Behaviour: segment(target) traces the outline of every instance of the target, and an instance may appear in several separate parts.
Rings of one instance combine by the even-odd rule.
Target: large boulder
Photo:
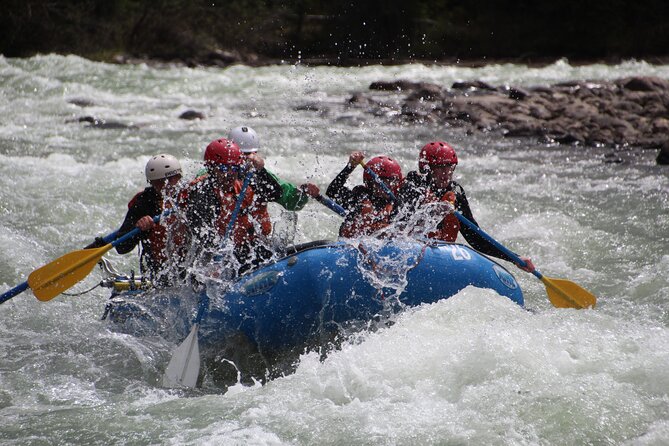
[[[617,82],[621,87],[627,90],[634,91],[650,92],[653,91],[669,91],[669,81],[656,77],[630,77],[628,78],[621,79]]]

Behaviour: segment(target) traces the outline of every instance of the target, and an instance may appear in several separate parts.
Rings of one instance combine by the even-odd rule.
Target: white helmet
[[[252,128],[245,126],[241,126],[233,129],[230,132],[227,139],[233,140],[240,148],[243,153],[254,153],[258,151],[260,145],[259,143],[259,139],[256,133]]]
[[[182,174],[182,169],[180,163],[174,156],[167,154],[161,154],[151,158],[146,165],[145,171],[146,177],[148,182],[155,180],[163,179]]]

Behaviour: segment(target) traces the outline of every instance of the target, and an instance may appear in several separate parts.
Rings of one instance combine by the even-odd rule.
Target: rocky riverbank
[[[606,146],[621,148],[632,146],[659,150],[658,163],[669,165],[669,81],[655,77],[632,77],[611,81],[585,81],[561,83],[546,87],[520,88],[506,85],[494,86],[481,81],[457,82],[449,86],[403,80],[374,82],[369,86],[370,92],[356,92],[348,101],[348,105],[379,116],[379,109],[387,110],[386,115],[403,122],[422,123],[436,123],[451,127],[462,127],[470,131],[497,132],[508,137],[534,137],[542,141],[587,146]]]

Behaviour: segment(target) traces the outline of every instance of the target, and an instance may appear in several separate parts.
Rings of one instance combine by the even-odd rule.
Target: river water
[[[486,232],[521,255],[528,255],[545,275],[575,281],[599,297],[595,310],[559,310],[550,306],[542,282],[510,265],[525,293],[527,311],[487,290],[469,288],[447,301],[406,311],[392,327],[362,335],[362,342],[345,345],[322,362],[316,354],[303,355],[295,373],[255,387],[234,386],[225,394],[207,391],[184,392],[160,388],[160,378],[174,345],[162,339],[141,339],[112,332],[100,319],[108,294],[104,289],[41,303],[28,291],[0,306],[0,444],[179,444],[348,445],[481,444],[606,444],[661,445],[669,441],[669,168],[654,165],[654,151],[629,150],[617,155],[623,163],[607,163],[611,149],[552,146],[486,134],[472,136],[435,125],[401,126],[339,107],[352,92],[365,90],[372,81],[403,78],[443,83],[479,79],[497,85],[533,86],[578,79],[612,79],[633,75],[655,75],[669,80],[669,67],[633,61],[614,66],[570,66],[565,60],[540,69],[508,64],[476,68],[415,65],[387,67],[345,68],[296,66],[209,68],[118,66],[53,55],[21,59],[0,58],[0,292],[23,282],[31,271],[118,228],[130,198],[144,187],[143,167],[150,156],[166,151],[182,159],[189,177],[198,170],[206,143],[238,125],[249,124],[259,133],[268,168],[296,184],[308,180],[325,188],[353,150],[394,155],[407,170],[415,168],[417,149],[426,141],[445,138],[456,147],[461,161],[454,176],[465,187],[477,219]],[[299,215],[296,242],[335,237],[340,217],[312,202]],[[87,115],[130,124],[127,129],[97,129],[71,120]],[[316,101],[333,104],[329,114],[293,110],[297,106]],[[120,270],[137,269],[137,256],[109,255]],[[205,121],[183,121],[178,115],[189,108],[206,113]],[[72,291],[85,291],[101,279],[96,270]],[[71,103],[86,100],[86,108]],[[276,219],[281,209],[270,208]]]

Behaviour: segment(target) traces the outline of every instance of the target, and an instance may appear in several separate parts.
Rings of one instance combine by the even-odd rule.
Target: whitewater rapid
[[[269,169],[296,184],[309,180],[325,188],[353,150],[394,155],[407,171],[415,168],[417,148],[431,139],[447,139],[457,148],[460,161],[455,176],[467,192],[476,219],[487,232],[519,254],[530,256],[545,275],[573,280],[599,297],[594,311],[558,310],[549,305],[542,282],[508,264],[524,291],[527,311],[487,290],[468,288],[448,300],[404,312],[392,327],[365,334],[321,362],[316,354],[302,355],[296,372],[259,387],[235,386],[226,393],[164,390],[159,381],[174,344],[159,338],[143,339],[111,332],[100,319],[108,293],[99,287],[87,295],[38,302],[28,290],[0,307],[0,441],[5,444],[589,444],[664,445],[669,439],[669,170],[654,163],[655,152],[631,150],[619,154],[623,164],[605,162],[613,149],[552,146],[490,134],[469,134],[433,125],[396,126],[340,106],[354,91],[365,90],[371,81],[402,79],[450,84],[457,80],[481,80],[494,84],[529,86],[584,79],[612,79],[633,75],[655,75],[669,80],[669,68],[632,60],[616,66],[572,66],[565,60],[540,69],[508,64],[474,68],[416,65],[354,68],[292,66],[209,68],[122,66],[91,62],[77,57],[48,55],[24,59],[0,58],[0,292],[19,284],[34,269],[119,227],[130,198],[144,187],[143,167],[150,156],[164,151],[182,159],[188,177],[198,172],[206,143],[238,125],[249,124],[259,133]],[[340,218],[315,202],[299,213],[296,242],[335,237]],[[127,129],[96,129],[74,121],[87,115],[126,123]],[[317,99],[333,105],[328,114],[296,110],[298,106]],[[107,256],[124,272],[137,267],[136,255]],[[179,114],[191,108],[207,115],[202,121],[178,120]],[[101,279],[95,271],[76,290],[88,289]],[[86,108],[71,103],[76,100],[91,101]],[[279,219],[281,210],[273,205],[269,211]]]

